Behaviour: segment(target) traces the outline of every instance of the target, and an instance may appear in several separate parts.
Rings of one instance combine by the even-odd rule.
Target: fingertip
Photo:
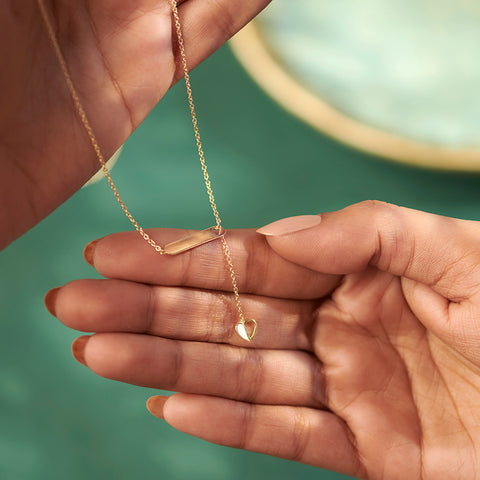
[[[61,288],[62,287],[56,287],[47,292],[47,293],[44,298],[44,303],[47,310],[52,316],[56,317],[56,302],[58,294]]]
[[[164,408],[165,404],[169,397],[167,396],[154,396],[147,399],[146,406],[149,412],[154,416],[160,419],[165,419],[164,412]]]
[[[96,239],[87,244],[85,248],[84,247],[83,255],[85,260],[90,266],[94,267],[94,260],[95,250],[98,243],[101,239]]]
[[[89,334],[77,338],[72,344],[72,353],[75,359],[82,365],[87,366],[85,358],[85,352],[86,346],[90,338]]]

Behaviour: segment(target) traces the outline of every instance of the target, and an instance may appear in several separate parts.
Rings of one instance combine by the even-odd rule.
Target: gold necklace
[[[59,45],[43,0],[37,0],[38,5],[57,58],[64,76],[77,112],[92,145],[104,175],[110,187],[122,210],[138,233],[154,250],[159,255],[176,255],[192,249],[211,241],[220,240],[227,267],[231,278],[232,287],[239,318],[235,326],[235,330],[240,337],[247,341],[252,341],[257,331],[257,322],[253,319],[245,319],[240,299],[238,286],[229,247],[225,237],[225,231],[221,225],[221,221],[214,198],[208,173],[200,136],[193,98],[180,21],[176,1],[168,0],[170,4],[181,58],[189,105],[199,157],[209,201],[216,221],[216,225],[205,230],[199,231],[189,236],[168,244],[163,247],[156,243],[143,229],[134,218],[123,201],[113,181],[97,141],[80,100]]]

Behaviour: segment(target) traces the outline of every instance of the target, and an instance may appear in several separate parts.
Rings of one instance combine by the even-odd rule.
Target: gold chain
[[[207,169],[199,131],[197,118],[193,98],[188,67],[180,21],[177,7],[176,0],[169,0],[171,6],[178,43],[178,47],[182,61],[183,71],[189,104],[197,147],[205,183],[210,202],[216,221],[217,229],[221,228],[221,222],[214,198]],[[243,324],[245,322],[243,311],[240,299],[238,286],[229,247],[224,236],[221,236],[222,247],[227,265],[230,274],[232,285],[234,295],[240,320]]]
[[[169,0],[171,6],[175,27],[178,43],[178,47],[181,57],[185,83],[194,131],[199,157],[206,187],[211,207],[216,220],[217,229],[221,228],[221,222],[214,198],[208,173],[200,136],[192,92],[189,73],[180,21],[177,7],[176,0]]]
[[[80,100],[48,15],[43,0],[37,0],[38,5],[46,27],[48,35],[53,46],[79,117],[85,129],[105,177],[122,210],[141,237],[159,254],[165,254],[165,250],[150,237],[137,222],[124,203],[114,183],[88,119]],[[170,4],[181,58],[188,99],[197,147],[205,184],[210,203],[216,222],[216,231],[221,232],[221,221],[214,198],[201,141],[193,98],[182,32],[176,1],[168,0]],[[245,320],[239,295],[239,291],[229,246],[223,234],[220,238],[226,263],[231,279],[232,286],[239,317],[239,321],[236,328],[238,333],[245,339],[251,341],[256,332],[256,323],[254,319]],[[245,326],[252,321],[254,329],[252,334],[247,334]]]

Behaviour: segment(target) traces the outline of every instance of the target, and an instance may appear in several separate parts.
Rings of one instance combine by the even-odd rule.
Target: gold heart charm
[[[243,339],[249,342],[251,342],[253,339],[257,331],[257,322],[253,319],[249,319],[241,321],[235,326],[235,329],[238,335]],[[247,327],[250,324],[254,325],[253,326],[253,330],[249,334]]]

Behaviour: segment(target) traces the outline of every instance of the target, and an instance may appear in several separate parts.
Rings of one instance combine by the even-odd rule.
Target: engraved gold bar
[[[219,231],[216,226],[215,226],[194,233],[186,237],[165,245],[164,250],[165,254],[172,255],[176,255],[192,249],[199,246],[224,237],[225,231],[221,226]]]

